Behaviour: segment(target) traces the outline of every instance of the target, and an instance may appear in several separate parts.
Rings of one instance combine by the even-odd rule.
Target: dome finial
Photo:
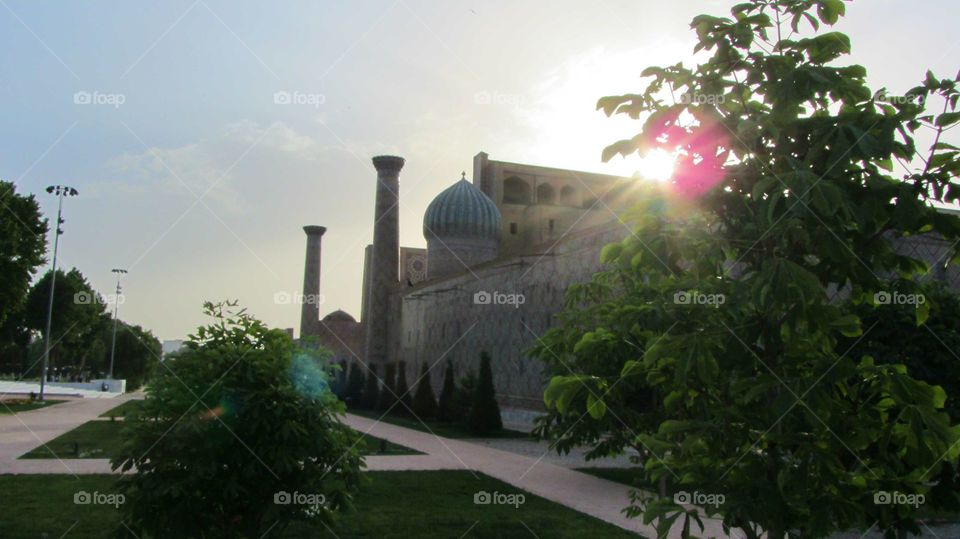
[[[466,180],[466,176],[465,171],[462,171],[462,178],[460,179],[465,180]]]

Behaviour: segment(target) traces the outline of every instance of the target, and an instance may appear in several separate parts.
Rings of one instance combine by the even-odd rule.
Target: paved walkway
[[[58,398],[66,396],[99,399],[111,399],[120,397],[122,395],[117,392],[106,392],[98,390],[73,387],[56,382],[48,382],[45,386],[44,392],[46,396]],[[34,382],[30,381],[0,381],[0,397],[17,395],[17,396],[40,392],[40,385],[39,381]]]
[[[483,473],[524,490],[625,529],[653,538],[657,535],[654,527],[642,524],[641,520],[627,518],[619,511],[629,503],[629,487],[582,473],[536,458],[462,440],[454,440],[354,415],[348,414],[346,423],[355,429],[422,452],[427,455],[367,457],[368,469],[376,470],[464,469]],[[744,534],[726,535],[718,520],[704,519],[705,531],[699,536],[722,538],[729,537],[742,538]],[[680,537],[683,522],[678,520],[669,537]]]
[[[113,399],[70,399],[65,402],[48,407],[12,414],[0,415],[0,474],[30,474],[34,473],[73,474],[111,473],[108,459],[39,459],[17,460],[19,456],[50,441],[128,400],[142,398],[142,394],[129,393]]]

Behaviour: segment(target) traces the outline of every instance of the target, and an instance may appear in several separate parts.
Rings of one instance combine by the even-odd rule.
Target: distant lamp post
[[[55,194],[58,198],[58,210],[56,223],[52,261],[50,292],[46,325],[44,353],[43,357],[39,397],[40,401],[44,400],[46,379],[48,374],[49,365],[51,326],[52,328],[52,313],[54,298],[57,263],[57,258],[59,238],[63,231],[61,227],[65,221],[62,218],[62,213],[63,199],[66,197],[76,196],[80,193],[74,188],[63,185],[53,185],[46,188],[46,193]]]
[[[114,366],[115,350],[116,337],[118,322],[118,307],[120,302],[121,288],[120,281],[123,275],[129,273],[126,269],[115,268],[110,271],[118,276],[117,277],[116,294],[114,298],[114,319],[112,340],[108,379],[113,379]]]

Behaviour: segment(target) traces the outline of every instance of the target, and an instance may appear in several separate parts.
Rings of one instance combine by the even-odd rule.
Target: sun
[[[643,157],[637,157],[630,160],[635,162],[637,171],[641,177],[648,179],[659,181],[666,181],[670,179],[674,173],[675,161],[675,157],[664,150],[660,149],[656,149],[649,152]]]

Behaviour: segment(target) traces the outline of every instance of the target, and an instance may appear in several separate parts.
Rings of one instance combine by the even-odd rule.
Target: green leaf
[[[818,15],[821,21],[829,25],[835,24],[838,20],[840,16],[845,14],[845,7],[842,0],[821,0],[818,6]]]
[[[587,398],[587,411],[592,418],[599,420],[605,415],[607,408],[606,404],[602,399],[597,397],[592,393],[590,393]]]
[[[862,330],[861,321],[859,317],[853,314],[847,314],[835,319],[831,324],[831,326],[838,330],[843,335],[847,337],[856,337],[862,335]]]
[[[935,124],[939,127],[947,127],[959,121],[960,121],[960,112],[949,112],[941,115],[937,118]]]

